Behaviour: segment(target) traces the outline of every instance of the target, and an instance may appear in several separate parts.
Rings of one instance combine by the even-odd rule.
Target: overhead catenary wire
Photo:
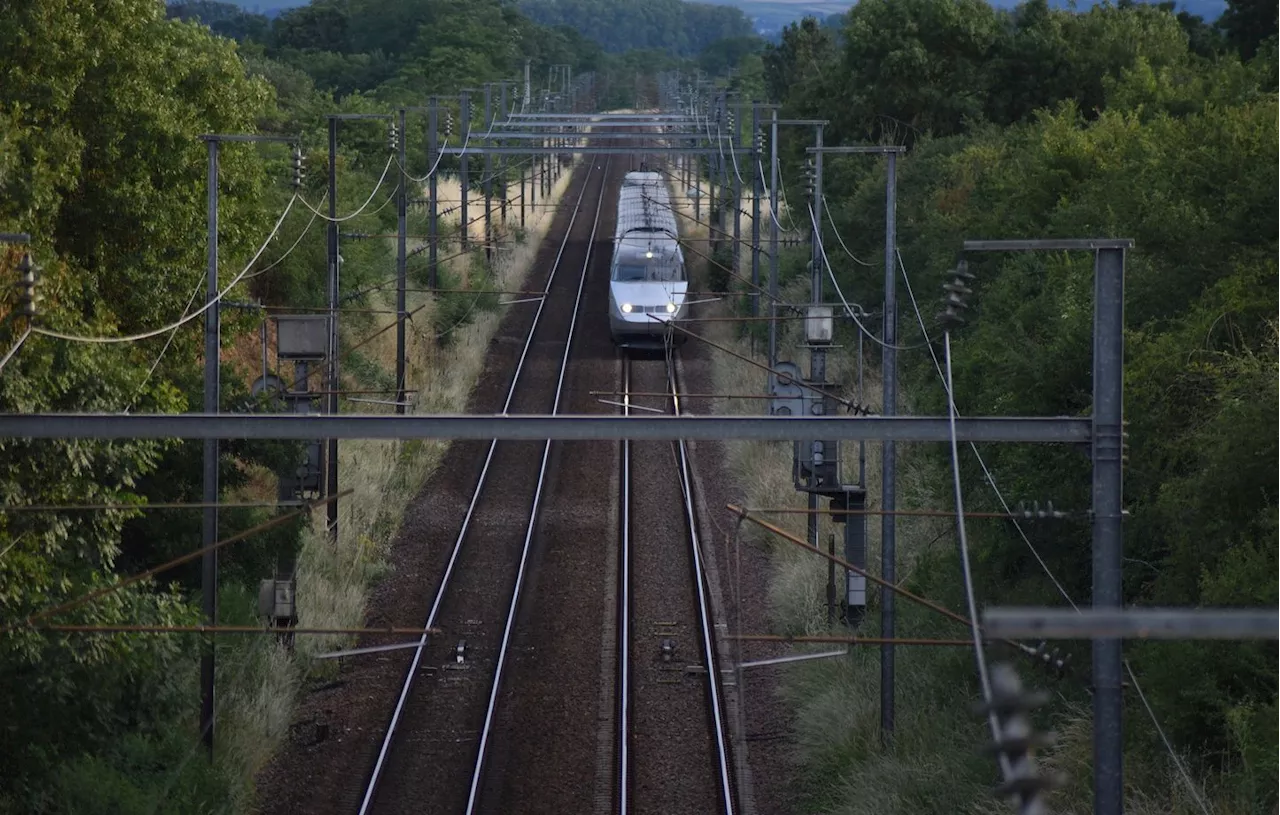
[[[181,325],[174,327],[161,350],[151,365],[144,379],[135,390],[134,395],[123,412],[127,413],[133,408],[146,385],[150,380],[171,347]],[[278,258],[270,264],[263,268],[243,276],[242,280],[254,279],[275,268],[293,253],[313,225],[317,217],[314,213],[311,218],[290,247]],[[197,282],[183,313],[184,318],[189,314],[207,278],[207,269]],[[321,200],[326,200],[328,195],[327,190]]]
[[[337,217],[331,217],[324,214],[317,208],[313,206],[303,198],[299,197],[305,207],[311,210],[317,216],[328,222],[339,223],[348,221],[362,214],[368,207],[385,181],[395,158],[394,152],[388,159],[381,176],[366,200],[358,209],[348,215]]]
[[[847,256],[854,261],[859,264],[866,267],[871,267],[874,265],[858,258],[849,250],[836,225],[830,206],[824,193],[822,197],[824,205],[824,209],[833,231],[840,245]]]
[[[841,290],[822,243],[816,217],[812,207],[807,205],[811,222],[814,227],[814,240],[819,250],[819,255],[838,296],[847,314],[863,334],[874,343],[882,347],[898,351],[908,351],[915,350],[929,343],[906,346],[890,345],[874,335],[859,319]],[[859,305],[858,310],[865,314],[865,310]]]
[[[990,677],[985,654],[982,633],[978,623],[976,596],[972,574],[964,512],[957,437],[955,424],[957,412],[951,393],[952,371],[950,337],[950,330],[944,333],[944,347],[948,396],[948,422],[950,433],[950,453],[955,505],[955,515],[963,585],[968,611],[975,659],[981,692],[987,707],[987,716],[993,739],[997,745],[1001,743],[1001,726],[996,712],[992,705],[993,698]],[[1013,778],[1012,767],[1008,755],[1001,750],[997,755],[1004,779],[1008,781]]]
[[[0,358],[0,371],[3,371],[4,368],[24,344],[33,331],[32,327],[28,326],[9,350],[5,354],[3,358]]]
[[[268,236],[248,263],[217,296],[211,299],[195,312],[190,313],[173,323],[153,330],[132,335],[112,337],[107,336],[77,335],[40,328],[30,329],[35,333],[68,341],[98,344],[107,344],[133,342],[152,338],[172,331],[198,318],[220,301],[237,285],[242,281],[273,239],[296,202],[301,199],[296,193],[290,200]]]
[[[291,246],[278,258],[268,265],[249,274],[245,275],[244,279],[252,279],[258,277],[275,268],[291,255],[295,249],[299,246],[303,238],[310,230],[318,216],[318,213],[313,213],[307,224],[302,230]],[[321,199],[320,204],[327,200],[328,194],[327,189]]]

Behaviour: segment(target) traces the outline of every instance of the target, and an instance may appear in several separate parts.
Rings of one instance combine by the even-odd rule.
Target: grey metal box
[[[277,337],[277,354],[281,360],[322,360],[326,357],[328,344],[328,317],[324,315],[277,315],[276,319],[278,332]]]

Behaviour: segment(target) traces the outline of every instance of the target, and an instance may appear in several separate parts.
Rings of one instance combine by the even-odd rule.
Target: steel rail
[[[631,440],[623,440],[622,445],[621,522],[620,540],[621,544],[619,584],[619,680],[620,684],[617,733],[618,745],[618,815],[626,815],[629,811],[629,791],[630,673],[630,613],[630,550]],[[623,415],[630,415],[631,401],[631,358],[624,352],[621,356],[622,364]]]
[[[716,657],[710,603],[705,584],[705,566],[701,556],[691,473],[685,439],[677,442],[681,484],[689,532],[690,551],[694,568],[694,582],[697,590],[698,606],[708,683],[708,689],[715,739],[724,815],[735,815],[727,735],[726,737],[720,689],[721,678]],[[681,415],[680,398],[674,351],[666,362],[674,415]]]
[[[429,637],[425,633],[419,640],[380,749],[359,810],[359,815],[366,815],[369,811],[401,717]],[[424,629],[433,628],[447,591],[465,539],[484,488],[498,441],[494,438],[490,443],[482,469],[434,599]],[[513,401],[533,339],[539,326],[545,305],[549,297],[541,299],[516,365],[502,409],[505,416]],[[543,289],[549,291],[557,273],[582,201],[590,184],[595,168],[588,166],[582,188]]]
[[[488,747],[498,704],[498,698],[519,602],[531,550],[548,469],[552,440],[548,438],[545,443],[512,596],[504,628],[488,704],[473,772],[465,815],[472,815],[476,810]],[[581,303],[589,271],[604,198],[604,186],[607,182],[610,162],[606,161],[602,175],[602,185],[587,246],[558,376],[552,410],[554,416],[559,410]]]

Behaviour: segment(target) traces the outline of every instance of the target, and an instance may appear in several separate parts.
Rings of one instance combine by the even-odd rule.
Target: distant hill
[[[224,0],[238,6],[248,12],[260,14],[273,18],[283,11],[292,8],[308,5],[308,0]],[[173,0],[169,0],[168,4],[173,4]]]
[[[752,36],[751,23],[741,11],[729,5],[675,0],[515,0],[519,10],[534,21],[549,26],[568,26],[600,44],[606,51],[621,52],[633,49],[661,50],[683,57],[695,56],[716,41]]]
[[[822,19],[830,15],[843,13],[853,6],[855,2],[826,0],[701,0],[702,3],[727,6],[741,10],[751,21],[756,32],[767,37],[775,36],[788,24],[809,15]],[[1178,9],[1203,18],[1210,23],[1217,20],[1226,9],[1226,0],[1178,0]],[[308,4],[305,0],[227,0],[249,11],[274,17],[282,10]],[[997,8],[1012,8],[1018,4],[1018,0],[988,0]],[[1050,5],[1057,8],[1071,8],[1074,0],[1050,0]],[[1073,5],[1080,10],[1090,8],[1098,0],[1080,0]],[[597,21],[583,21],[584,25],[594,25]]]
[[[756,32],[765,36],[777,34],[788,24],[807,16],[811,16],[822,19],[830,15],[841,14],[856,3],[846,1],[842,2],[834,2],[823,0],[702,0],[710,3],[738,8],[752,20]]]

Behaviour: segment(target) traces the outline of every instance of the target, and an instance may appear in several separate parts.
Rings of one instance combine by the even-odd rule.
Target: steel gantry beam
[[[983,615],[983,626],[991,638],[1094,639],[1218,639],[1222,640],[1277,639],[1280,635],[1280,613],[1275,609],[1181,609],[1174,608],[1082,609],[1059,609],[1006,607],[987,609]]]
[[[600,129],[627,128],[634,129],[648,127],[670,127],[684,123],[654,122],[647,123],[635,121],[623,122],[606,121],[602,122],[585,122],[577,123],[560,121],[538,120],[508,120],[497,124],[497,127],[512,128],[566,128],[581,129],[585,132]],[[673,130],[664,132],[677,133],[691,131]]]
[[[280,415],[242,414],[0,414],[0,438],[71,438],[304,439],[323,438],[346,439],[596,440],[754,439],[789,441],[812,438],[851,440],[893,439],[898,441],[941,442],[951,439],[947,417],[877,417],[673,416],[629,417],[606,415],[477,415],[455,414],[425,415],[298,414]],[[955,420],[959,441],[1087,444],[1092,440],[1089,418],[1059,417],[995,418],[972,417]]]
[[[661,133],[649,131],[633,130],[631,131],[598,133],[590,132],[555,134],[575,139],[612,140],[646,138],[657,141],[696,140],[708,141],[708,136],[685,132],[667,132]],[[534,141],[547,138],[549,134],[545,132],[500,132],[495,130],[494,135],[489,139],[482,140],[477,137],[476,141]],[[728,143],[731,137],[721,137],[721,141]]]
[[[637,153],[668,154],[718,155],[721,151],[716,148],[694,147],[647,146],[628,147],[577,145],[564,145],[562,146],[542,146],[452,147],[440,149],[442,154],[455,156],[474,155],[582,154],[617,155],[633,155]]]

